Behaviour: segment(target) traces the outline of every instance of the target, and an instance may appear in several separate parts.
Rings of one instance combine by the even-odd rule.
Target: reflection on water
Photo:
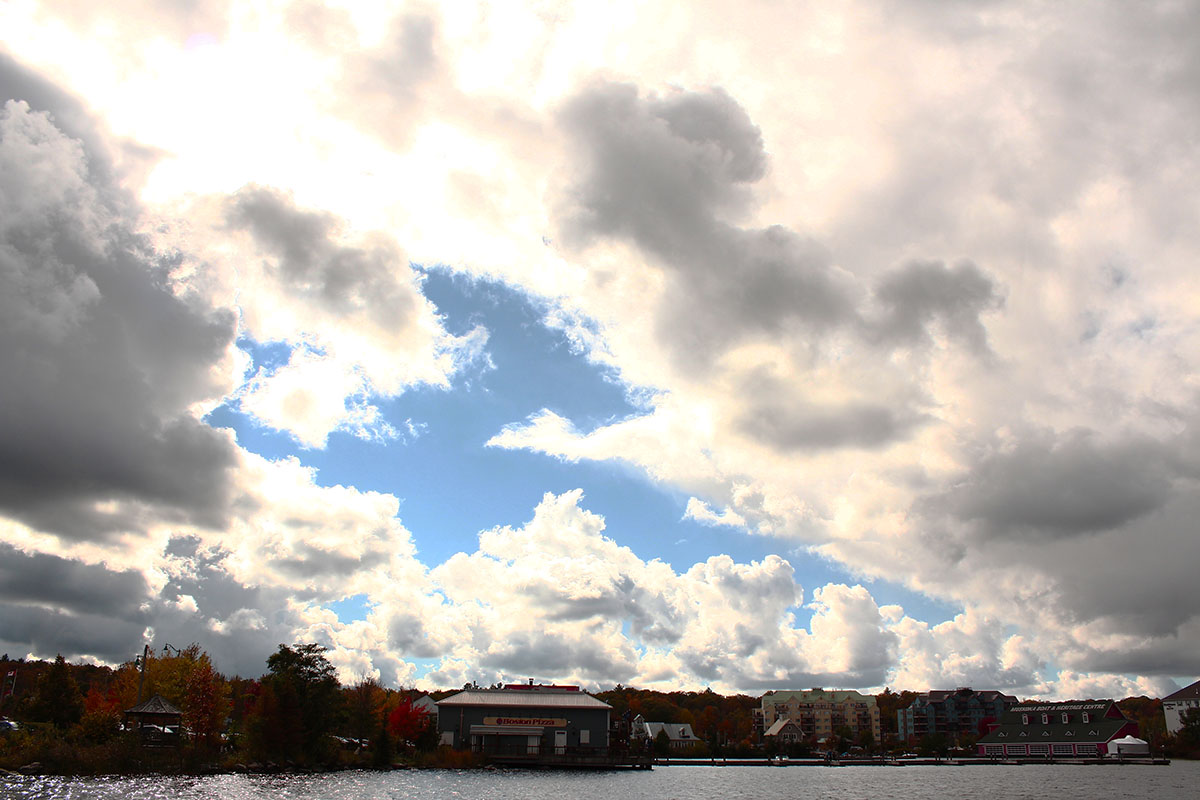
[[[988,800],[999,797],[1091,800],[1098,797],[1152,797],[1156,800],[1193,800],[1200,785],[1200,762],[1175,762],[1169,767],[1054,765],[1007,766],[807,767],[659,767],[651,772],[451,771],[344,772],[325,775],[98,778],[0,777],[0,798],[7,800],[45,800],[63,798],[74,800],[423,800],[574,800],[647,800],[785,797],[875,800],[879,798],[933,798],[949,800]]]

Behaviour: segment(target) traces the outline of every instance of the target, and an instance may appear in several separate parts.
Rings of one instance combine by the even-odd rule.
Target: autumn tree
[[[196,736],[199,743],[211,748],[220,747],[220,737],[230,710],[230,702],[224,680],[213,668],[208,658],[205,654],[203,659],[198,661],[187,678],[184,701],[182,706],[184,726]]]
[[[415,705],[411,697],[405,697],[390,713],[388,719],[388,728],[399,744],[406,744],[412,746],[418,746],[428,739],[428,731],[433,727],[433,718],[424,708]]]

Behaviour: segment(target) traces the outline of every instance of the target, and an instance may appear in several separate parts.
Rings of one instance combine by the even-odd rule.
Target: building
[[[1011,758],[1056,758],[1095,757],[1107,755],[1113,740],[1138,734],[1138,724],[1126,718],[1112,699],[1015,706],[1005,713],[976,744],[980,756]]]
[[[129,709],[124,712],[126,730],[137,730],[144,744],[163,746],[178,744],[182,721],[182,711],[160,695],[156,694],[144,702]]]
[[[652,745],[656,742],[660,732],[664,732],[668,737],[670,750],[683,750],[691,748],[701,742],[694,733],[690,724],[682,723],[645,722],[639,715],[634,722],[637,737],[648,739]]]
[[[1196,708],[1200,708],[1200,680],[1162,699],[1162,704],[1167,733],[1176,734],[1184,726],[1182,717],[1185,711]]]
[[[847,727],[854,738],[859,738],[868,731],[875,742],[880,741],[880,713],[874,697],[854,690],[829,690],[815,688],[810,690],[788,690],[767,692],[761,702],[764,727],[769,731],[780,718],[792,721],[804,731],[812,733],[820,741],[832,738],[838,728]]]
[[[546,761],[555,756],[579,755],[607,751],[611,706],[573,686],[549,686],[529,684],[513,684],[500,689],[467,689],[438,702],[438,730],[442,744],[490,756]]]
[[[430,695],[424,695],[412,702],[413,709],[419,709],[428,715],[436,722],[438,713],[437,704]]]
[[[805,737],[803,730],[792,720],[785,718],[780,718],[764,733],[764,737],[781,745],[797,744],[803,741]]]
[[[897,710],[898,736],[903,740],[918,740],[928,735],[940,734],[955,742],[965,735],[975,736],[986,732],[985,723],[997,721],[1018,702],[1017,697],[992,690],[977,692],[969,688],[959,688],[952,691],[930,691],[919,695],[910,706]]]

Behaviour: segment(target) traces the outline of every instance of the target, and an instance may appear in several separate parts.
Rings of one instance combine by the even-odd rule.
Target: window
[[[1067,724],[1069,721],[1069,714],[1064,712],[1061,716],[1061,720],[1063,724]]]
[[[586,745],[590,744],[590,730],[586,729],[581,729],[579,733],[579,741],[581,745]]]
[[[1049,722],[1049,715],[1045,713],[1044,712],[1041,716],[1041,721],[1043,725],[1048,724]]]
[[[1090,717],[1088,712],[1084,711],[1086,712],[1082,712],[1082,722],[1087,723],[1090,721]]]
[[[1022,724],[1027,725],[1029,724],[1029,718],[1028,714],[1023,714],[1021,718],[1022,722]]]

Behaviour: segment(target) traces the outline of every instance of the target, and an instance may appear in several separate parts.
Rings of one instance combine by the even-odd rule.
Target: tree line
[[[203,765],[261,764],[302,767],[319,765],[386,766],[400,759],[432,763],[439,739],[432,718],[413,703],[425,693],[412,689],[388,689],[369,676],[343,686],[320,644],[281,645],[267,660],[264,674],[251,679],[221,675],[198,644],[126,663],[116,668],[86,664],[69,664],[60,656],[52,662],[0,659],[0,715],[17,722],[16,730],[0,730],[0,767],[15,769],[34,760],[55,771],[121,771],[121,764],[142,764],[147,756],[123,728],[124,712],[156,694],[181,710],[184,733],[171,757],[191,767]],[[762,699],[742,694],[722,695],[711,691],[659,691],[620,686],[593,694],[613,707],[613,718],[689,724],[697,738],[696,754],[750,754],[763,746],[755,718]],[[914,702],[917,692],[886,690],[874,696],[880,711],[881,735],[878,742],[870,731],[834,730],[838,750],[857,747],[869,752],[914,750],[932,755],[957,747],[970,750],[976,737],[968,734],[953,741],[937,734],[913,743],[898,736],[896,712]],[[1160,699],[1133,696],[1118,704],[1156,751],[1200,757],[1200,712],[1177,737],[1166,734]],[[829,743],[799,742],[781,750],[803,756]],[[431,692],[436,701],[457,690]]]
[[[0,677],[4,678],[0,715],[17,724],[0,729],[0,768],[18,769],[35,762],[50,772],[138,771],[148,758],[157,765],[193,769],[244,764],[289,767],[391,765],[398,758],[413,758],[436,749],[437,735],[432,717],[413,703],[424,694],[415,690],[387,689],[370,677],[342,686],[321,645],[309,644],[282,645],[266,660],[267,672],[255,679],[222,676],[199,645],[128,662],[115,669],[87,664],[69,664],[60,656],[51,662],[0,659]],[[182,729],[167,748],[149,753],[125,725],[125,712],[158,694],[182,712]]]

